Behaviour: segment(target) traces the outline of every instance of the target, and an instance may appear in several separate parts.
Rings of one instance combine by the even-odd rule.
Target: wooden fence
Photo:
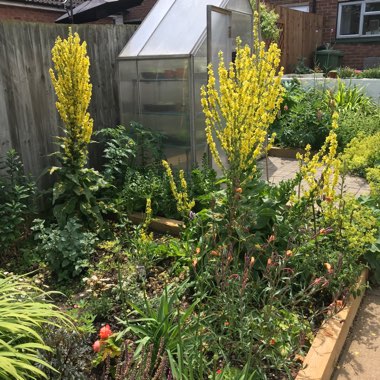
[[[282,52],[281,64],[284,68],[286,73],[294,72],[294,69],[297,64],[298,60],[304,58],[306,66],[313,67],[314,63],[314,53],[317,47],[322,44],[322,36],[323,16],[319,15],[292,10],[288,8],[279,6],[275,8],[277,13],[280,15],[278,22],[281,32],[279,44],[281,48]]]
[[[13,147],[20,153],[26,171],[37,177],[46,168],[52,165],[54,159],[49,155],[57,149],[55,136],[60,135],[60,120],[55,107],[56,99],[49,75],[49,69],[52,65],[51,58],[51,51],[57,36],[67,37],[68,27],[64,25],[16,22],[0,22],[0,157]],[[116,58],[136,28],[132,26],[100,25],[81,25],[73,27],[73,31],[78,32],[82,40],[86,41],[91,64],[90,70],[93,93],[89,112],[94,120],[94,129],[98,130],[102,128],[115,126],[119,121],[119,112],[117,86],[115,79]],[[91,162],[96,166],[99,161],[96,149],[91,149]],[[49,184],[49,178],[45,177],[40,184]]]

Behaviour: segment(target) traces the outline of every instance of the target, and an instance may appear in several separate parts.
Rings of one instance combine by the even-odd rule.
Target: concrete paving
[[[334,373],[332,380],[380,380],[380,287],[367,291],[344,347]]]
[[[299,165],[296,159],[283,158],[275,157],[268,157],[268,172],[269,182],[274,183],[278,183],[284,180],[290,179],[294,178],[299,169]],[[359,177],[351,176],[347,176],[345,179],[345,191],[349,194],[356,196],[364,195],[369,193],[369,187],[367,182],[363,178]],[[266,171],[266,159],[259,160],[258,166],[262,169],[263,173],[262,178],[265,179],[267,178]],[[379,380],[380,380],[380,371],[379,373]]]

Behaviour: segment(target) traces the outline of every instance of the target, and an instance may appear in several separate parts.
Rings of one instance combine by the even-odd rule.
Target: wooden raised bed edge
[[[161,217],[154,217],[151,222],[149,228],[154,231],[162,233],[167,233],[176,236],[178,236],[184,224],[183,222],[178,220]],[[145,219],[145,213],[134,213],[129,215],[130,220],[134,223],[138,224],[143,222]]]
[[[345,308],[322,325],[313,341],[312,345],[303,363],[303,367],[297,375],[296,380],[330,380],[343,347],[353,321],[356,315],[364,294],[364,291],[361,295],[355,298],[351,296]],[[357,288],[366,283],[368,276],[368,269],[365,269],[359,278]]]
[[[297,153],[304,154],[305,154],[305,150],[300,148],[287,148],[275,147],[271,147],[268,152],[268,156],[274,157],[294,159],[296,158]]]

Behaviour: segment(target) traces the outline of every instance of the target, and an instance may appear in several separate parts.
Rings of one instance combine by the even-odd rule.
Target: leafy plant
[[[294,69],[294,73],[297,74],[308,74],[313,73],[313,70],[306,65],[305,62],[306,57],[302,57],[297,59],[297,63]]]
[[[4,253],[9,248],[15,244],[20,239],[23,234],[23,229],[26,225],[30,216],[33,212],[34,208],[34,197],[36,189],[35,184],[29,177],[25,176],[23,166],[19,156],[15,150],[11,149],[7,153],[3,167],[1,169],[5,171],[5,175],[0,177],[0,252]]]
[[[92,87],[90,83],[89,68],[90,63],[87,55],[86,42],[81,44],[78,33],[73,34],[69,28],[69,37],[63,41],[59,36],[52,50],[52,58],[55,70],[50,69],[50,75],[58,100],[55,104],[64,124],[64,130],[65,136],[59,139],[61,143],[61,151],[56,154],[63,167],[53,167],[50,171],[58,176],[53,192],[54,214],[59,224],[63,229],[69,218],[76,217],[93,230],[97,230],[102,223],[102,216],[96,194],[100,188],[106,187],[107,183],[99,173],[92,169],[85,168],[88,160],[88,145],[91,139],[93,125],[93,121],[87,111],[92,93]]]
[[[272,131],[278,133],[276,137],[280,145],[297,148],[304,148],[309,145],[315,150],[319,149],[322,145],[328,133],[328,127],[331,123],[331,111],[325,100],[325,95],[323,91],[317,89],[301,90],[295,87],[294,101],[288,94],[285,98],[285,103],[288,98],[293,101],[289,105],[285,104],[275,123],[271,128]]]
[[[339,127],[337,131],[338,140],[339,144],[339,148],[342,150],[348,145],[351,140],[359,135],[366,136],[373,135],[380,131],[380,110],[377,109],[375,112],[371,113],[362,112],[361,110],[348,110],[340,114],[339,121]]]
[[[97,239],[95,234],[90,232],[83,232],[83,227],[76,218],[68,219],[67,224],[62,228],[57,225],[45,226],[45,221],[36,219],[32,229],[35,233],[35,239],[39,241],[37,249],[39,253],[45,257],[59,281],[66,280],[80,275],[87,266],[88,268],[90,255],[94,252],[95,243]]]
[[[259,1],[260,13],[260,26],[262,37],[263,39],[268,40],[272,42],[278,42],[280,35],[281,31],[277,24],[279,17],[275,10],[271,9],[263,2],[259,0],[250,0],[253,9],[256,10],[256,1]]]
[[[75,330],[75,328],[53,326],[43,332],[43,338],[45,343],[50,347],[54,347],[54,351],[50,351],[40,352],[40,357],[56,370],[48,369],[44,370],[48,379],[67,380],[87,380],[91,378],[92,364],[92,351],[89,342],[88,336]]]
[[[380,67],[374,67],[376,68],[371,68],[363,70],[360,74],[360,77],[363,78],[380,78]]]
[[[348,145],[344,151],[342,155],[342,160],[346,162],[347,169],[353,172],[362,176],[365,176],[365,172],[367,168],[379,166],[380,162],[380,152],[378,148],[380,143],[380,132],[378,132],[371,136],[365,136],[362,134],[360,134],[352,140]]]
[[[130,334],[132,334],[138,337],[138,345],[135,354],[137,357],[144,347],[149,347],[152,343],[153,349],[151,363],[156,363],[157,357],[160,350],[160,345],[163,345],[163,350],[172,355],[175,351],[178,344],[185,346],[193,339],[192,333],[194,326],[188,322],[198,302],[197,301],[183,310],[180,304],[180,299],[186,286],[186,283],[179,288],[173,290],[170,286],[166,288],[160,298],[158,309],[156,310],[152,308],[147,298],[144,309],[140,309],[135,304],[129,303],[133,311],[131,315],[137,315],[137,318],[129,318],[128,321],[119,321],[127,327],[119,334],[118,339],[123,339]]]
[[[106,161],[104,165],[104,176],[117,187],[123,184],[125,176],[132,164],[134,158],[136,157],[137,149],[135,141],[131,138],[127,130],[124,126],[120,125],[114,128],[106,128],[96,132],[96,136],[100,136],[101,141],[104,143],[105,147],[103,156]]]
[[[349,110],[365,112],[371,112],[375,106],[372,100],[362,92],[362,90],[355,86],[349,86],[347,87],[343,81],[338,81],[338,87],[333,97],[336,106],[338,110],[343,112]],[[330,95],[328,95],[327,99],[330,100]]]
[[[44,371],[50,371],[56,375],[58,374],[46,359],[40,357],[39,351],[52,352],[54,349],[44,342],[42,331],[45,326],[72,326],[67,318],[52,304],[44,300],[50,295],[37,288],[27,281],[25,277],[9,276],[0,276],[0,379],[8,380],[12,379],[19,380],[43,378],[48,379]],[[36,366],[36,364],[42,365],[41,369]]]
[[[341,67],[337,69],[337,74],[339,78],[353,78],[358,77],[360,73],[359,71],[349,67]]]

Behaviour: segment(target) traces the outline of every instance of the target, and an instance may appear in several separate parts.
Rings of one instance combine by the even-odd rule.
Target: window
[[[354,1],[339,3],[338,8],[337,34],[337,38],[364,37],[380,37],[380,0],[365,0],[363,1]]]

